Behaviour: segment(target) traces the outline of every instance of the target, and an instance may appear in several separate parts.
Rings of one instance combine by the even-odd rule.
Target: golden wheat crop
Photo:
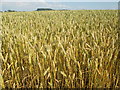
[[[2,13],[2,31],[1,38],[2,36],[1,57],[1,68],[2,66],[1,75],[1,80],[3,80],[2,85],[3,87],[20,88],[58,88],[62,87],[71,88],[113,88],[118,88],[120,84],[120,79],[119,64],[120,64],[118,56],[119,51],[118,48],[118,10],[81,10],[71,11],[67,11],[44,11],[36,12],[38,11],[30,12],[8,12]]]

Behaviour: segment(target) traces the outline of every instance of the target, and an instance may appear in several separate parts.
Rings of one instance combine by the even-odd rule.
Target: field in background
[[[7,87],[18,88],[26,87],[28,88],[32,87],[37,88],[54,88],[58,87],[75,88],[84,88],[86,87],[91,88],[95,87],[100,88],[106,87],[107,88],[118,88],[120,84],[119,75],[120,77],[119,66],[120,64],[118,56],[118,10],[77,10],[75,11],[44,11],[36,12],[38,11],[30,12],[14,12],[8,13],[10,12],[3,13],[2,18],[2,48],[1,46],[2,52],[2,78],[4,81],[3,86]]]

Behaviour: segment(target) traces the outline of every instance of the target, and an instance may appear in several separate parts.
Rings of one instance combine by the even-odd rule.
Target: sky
[[[97,9],[118,9],[118,4],[119,0],[0,0],[0,11],[12,10],[21,11],[33,11],[37,9],[38,8],[51,8],[56,10],[63,9],[75,10],[88,9],[94,9],[92,10]]]

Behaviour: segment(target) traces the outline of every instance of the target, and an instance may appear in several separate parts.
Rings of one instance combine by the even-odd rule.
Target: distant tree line
[[[45,11],[52,10],[54,9],[48,8],[39,8],[35,11]]]
[[[6,10],[8,11],[4,11],[7,12],[17,12],[14,10]]]
[[[46,11],[53,10],[55,9],[47,8],[36,8],[38,9],[34,11]],[[0,11],[1,12],[18,12],[14,10],[8,10],[6,11]],[[62,11],[66,10],[68,9],[59,9]]]

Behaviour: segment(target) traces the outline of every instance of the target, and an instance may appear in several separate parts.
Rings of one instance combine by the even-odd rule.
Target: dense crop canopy
[[[44,11],[36,12],[38,11],[30,12],[13,12],[11,13],[7,12],[3,13],[2,18],[2,74],[4,82],[4,87],[21,88],[21,87],[48,88],[64,87],[71,88],[84,88],[86,87],[91,88],[95,87],[99,88],[104,87],[110,88],[110,87],[114,88],[118,88],[120,83],[119,78],[120,75],[119,70],[119,66],[118,49],[118,10],[81,10],[71,11]]]

